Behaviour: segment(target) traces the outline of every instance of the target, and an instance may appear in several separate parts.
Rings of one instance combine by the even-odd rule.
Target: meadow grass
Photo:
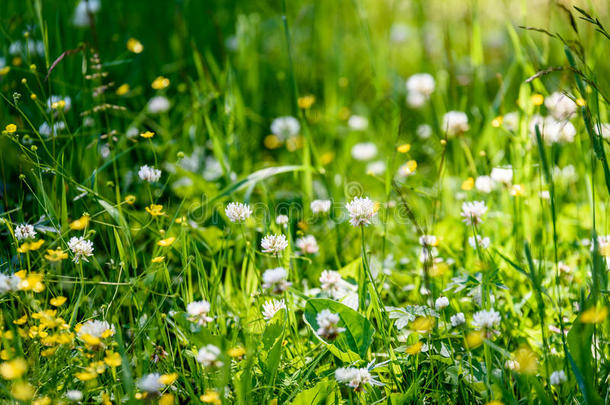
[[[0,402],[39,404],[201,403],[228,404],[428,404],[600,404],[610,402],[608,296],[610,171],[605,148],[610,135],[609,5],[603,1],[408,1],[374,0],[215,1],[3,0],[0,17],[0,346]]]

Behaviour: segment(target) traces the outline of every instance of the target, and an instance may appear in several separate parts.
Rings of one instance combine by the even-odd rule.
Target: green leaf
[[[305,321],[312,329],[315,334],[324,342],[331,345],[330,350],[335,355],[333,347],[344,353],[349,355],[350,351],[360,356],[360,358],[365,358],[368,349],[372,343],[372,339],[375,331],[370,321],[357,312],[341,303],[326,299],[309,299],[306,304],[304,316]],[[346,329],[333,341],[327,341],[318,336],[316,332],[319,327],[316,318],[317,314],[325,309],[328,309],[340,317],[339,326]]]
[[[579,316],[573,324],[568,334],[567,341],[569,350],[568,357],[579,387],[583,394],[586,403],[591,404],[602,404],[603,402],[595,388],[595,371],[593,368],[593,362],[591,350],[593,331],[593,325],[582,323]]]
[[[325,404],[329,405],[335,403],[334,396],[329,396],[336,388],[336,383],[333,381],[320,381],[315,386],[296,395],[295,399],[290,403],[293,405],[316,405]]]

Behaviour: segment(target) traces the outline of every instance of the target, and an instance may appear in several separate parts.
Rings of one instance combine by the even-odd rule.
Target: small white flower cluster
[[[502,167],[493,168],[489,176],[485,175],[477,177],[475,181],[475,188],[479,191],[485,193],[489,193],[495,189],[499,183],[507,187],[512,184],[513,178],[513,171],[511,167],[501,168]]]
[[[461,215],[463,218],[463,222],[470,226],[478,225],[483,222],[482,216],[486,213],[488,209],[484,201],[474,201],[472,202],[463,202],[462,207]]]
[[[74,26],[79,27],[88,27],[91,23],[90,15],[95,14],[100,10],[101,6],[101,0],[81,0],[77,5],[72,22]]]
[[[351,115],[349,119],[348,120],[348,125],[352,130],[357,131],[363,131],[367,129],[369,124],[368,120],[366,117],[358,115]]]
[[[350,219],[350,224],[355,227],[360,226],[367,226],[371,224],[373,219],[377,214],[375,203],[367,197],[363,198],[355,197],[352,201],[346,204],[346,207],[349,213]]]
[[[300,129],[300,125],[298,120],[291,116],[283,116],[277,118],[272,121],[271,128],[271,132],[279,138],[279,139],[284,140],[295,136],[299,134]]]
[[[430,74],[424,73],[418,73],[410,76],[406,82],[407,96],[407,104],[412,108],[420,108],[426,104],[435,89],[435,80]]]
[[[51,126],[48,122],[44,122],[40,125],[38,130],[41,135],[48,136],[52,135],[55,136],[61,131],[65,130],[66,126],[64,121],[57,121]]]
[[[141,180],[146,181],[152,183],[152,182],[156,182],[160,179],[161,175],[161,170],[151,167],[147,165],[144,165],[139,168],[138,175]]]
[[[563,120],[568,120],[572,118],[577,112],[578,106],[571,98],[564,94],[559,92],[553,92],[550,96],[546,97],[544,102],[545,106],[553,118],[560,121]]]
[[[281,267],[276,267],[278,268],[269,269],[264,272],[262,276],[263,284],[263,288],[269,290],[274,294],[280,294],[285,291],[290,287],[291,283],[287,281],[288,274],[285,268]]]
[[[314,254],[318,253],[319,249],[316,239],[313,235],[307,235],[303,237],[296,240],[296,246],[300,249],[303,254]]]
[[[472,324],[474,328],[483,329],[492,329],[500,323],[501,319],[500,313],[492,309],[490,310],[483,310],[476,312],[473,316]]]
[[[550,377],[550,381],[551,385],[556,385],[554,386],[560,385],[565,382],[567,381],[567,377],[564,371],[563,370],[559,370],[551,373]]]
[[[576,129],[570,121],[566,120],[558,120],[555,118],[550,116],[544,117],[540,115],[533,115],[530,121],[529,126],[530,137],[531,137],[533,143],[537,142],[536,128],[538,127],[542,139],[546,144],[559,143],[571,143],[574,141],[576,134]]]
[[[289,222],[289,217],[286,215],[278,215],[275,220],[276,224],[281,226],[286,227]]]
[[[193,301],[187,305],[188,320],[200,326],[204,326],[214,319],[208,315],[210,311],[210,303],[204,299],[200,301]]]
[[[16,225],[15,229],[14,234],[15,232],[15,237],[20,241],[26,239],[34,239],[37,233],[35,230],[33,225],[23,223],[25,224]]]
[[[137,387],[142,391],[149,393],[157,393],[164,389],[166,385],[161,382],[161,375],[158,373],[151,373],[144,376],[138,380]]]
[[[89,320],[81,325],[77,333],[78,336],[81,337],[85,335],[88,335],[99,339],[115,333],[115,327],[106,321],[94,320]]]
[[[328,309],[325,309],[317,314],[316,319],[318,326],[316,333],[320,336],[325,339],[333,340],[341,333],[345,331],[345,328],[341,327],[338,327],[338,325],[340,318],[337,314],[332,312]]]
[[[221,351],[216,345],[209,344],[199,349],[196,357],[197,361],[205,367],[223,367],[223,362],[219,360],[220,355]]]
[[[468,241],[469,245],[474,249],[478,247],[483,249],[487,249],[490,245],[490,241],[489,237],[481,237],[480,235],[476,235],[476,239],[475,236],[468,237]]]
[[[262,314],[265,320],[269,321],[274,317],[276,313],[283,309],[286,309],[285,301],[283,299],[281,300],[272,299],[264,303],[262,307],[263,307]]]
[[[467,117],[466,113],[459,111],[450,111],[445,113],[443,117],[443,123],[442,130],[445,131],[448,137],[452,137],[463,133],[468,131],[469,129],[468,117]]]
[[[465,321],[465,316],[464,314],[460,312],[455,314],[450,317],[450,320],[452,327],[457,327],[461,325],[465,324],[466,320]]]
[[[18,291],[21,280],[21,278],[16,275],[8,275],[0,273],[0,296],[9,292]]]
[[[370,142],[359,143],[354,145],[351,150],[351,155],[355,160],[362,161],[367,161],[373,159],[377,155],[378,151],[377,147],[374,143]]]
[[[321,274],[319,280],[321,284],[321,289],[332,298],[341,302],[351,308],[357,310],[358,306],[358,297],[355,291],[355,286],[349,283],[342,278],[339,272],[331,270],[324,270]]]
[[[310,207],[313,213],[316,214],[324,214],[329,212],[331,207],[331,201],[329,200],[322,200],[318,199],[311,202]]]
[[[437,298],[435,302],[435,308],[438,312],[439,311],[449,306],[449,299],[446,297],[442,296],[438,298]]]
[[[67,390],[65,394],[65,398],[70,401],[73,402],[80,402],[83,398],[83,393],[79,390]]]
[[[50,112],[55,109],[60,105],[62,106],[61,111],[66,112],[71,109],[71,98],[67,96],[63,97],[58,95],[53,95],[47,99],[47,111]]]
[[[266,253],[270,253],[274,255],[279,255],[279,253],[285,250],[288,246],[288,242],[286,236],[282,234],[275,234],[273,235],[267,235],[262,238],[261,243],[262,251]]]
[[[147,105],[147,109],[149,113],[154,114],[158,114],[166,112],[169,110],[171,105],[169,99],[163,96],[153,96],[149,101]]]
[[[230,202],[225,209],[225,213],[231,222],[236,223],[240,223],[245,221],[252,215],[252,211],[249,205],[237,202]]]
[[[81,260],[87,262],[88,262],[87,257],[93,256],[93,249],[94,251],[93,243],[83,237],[72,237],[68,242],[68,246],[71,251],[74,255],[73,260],[76,263],[80,263]]]
[[[338,382],[346,384],[350,387],[357,391],[362,391],[367,384],[374,385],[383,385],[374,379],[367,368],[361,368],[349,367],[347,368],[338,368],[335,372],[335,378]]]

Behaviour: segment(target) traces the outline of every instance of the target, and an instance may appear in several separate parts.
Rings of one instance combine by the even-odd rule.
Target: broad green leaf
[[[294,400],[290,403],[293,405],[317,405],[324,404],[329,405],[335,403],[334,396],[329,395],[336,389],[336,383],[333,381],[320,381],[315,386],[296,395]]]
[[[375,331],[370,321],[357,312],[341,303],[326,299],[309,299],[306,304],[304,316],[305,321],[312,329],[315,334],[323,341],[344,353],[349,354],[350,351],[360,356],[360,358],[365,358],[367,351],[371,344]],[[325,309],[328,309],[340,317],[339,326],[346,329],[333,341],[327,341],[318,336],[316,332],[319,327],[316,318],[317,314]],[[331,352],[334,352],[331,347]]]

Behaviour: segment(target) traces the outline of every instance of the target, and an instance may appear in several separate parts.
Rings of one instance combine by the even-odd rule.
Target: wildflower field
[[[0,404],[399,404],[602,404],[610,402],[609,292],[610,246],[610,4],[605,0],[148,0],[0,0]]]

